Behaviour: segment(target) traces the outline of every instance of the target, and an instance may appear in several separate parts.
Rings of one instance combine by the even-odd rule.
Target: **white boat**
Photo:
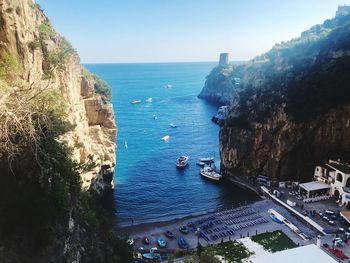
[[[129,103],[133,104],[137,104],[141,103],[141,100],[134,100]]]
[[[153,114],[153,119],[156,120],[157,119],[157,115],[155,114]]]
[[[202,162],[208,163],[209,162],[214,162],[215,158],[214,160],[214,157],[202,157],[204,158],[200,158],[199,161]]]
[[[172,85],[168,84],[164,86],[164,88],[169,89],[173,87]]]
[[[172,123],[168,124],[171,126],[169,127],[176,128],[178,127],[174,124]]]
[[[216,172],[213,168],[209,166],[206,166],[200,170],[200,174],[205,177],[212,180],[219,181],[222,177],[222,175]]]
[[[153,99],[154,98],[150,97],[146,99],[146,102],[151,103],[152,103]]]
[[[207,165],[207,163],[203,162],[197,162],[196,164],[199,166],[203,167]]]
[[[176,163],[176,167],[181,169],[186,167],[188,164],[189,156],[181,156],[177,159]]]
[[[170,140],[170,136],[168,135],[167,135],[163,137],[162,136],[161,140],[167,142]]]
[[[128,149],[128,145],[126,140],[125,140],[124,144],[125,146],[126,151]]]

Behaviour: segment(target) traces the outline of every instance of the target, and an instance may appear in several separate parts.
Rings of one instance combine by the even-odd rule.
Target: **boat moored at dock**
[[[208,166],[203,166],[205,167],[200,170],[200,173],[202,176],[215,181],[219,181],[222,177],[222,175],[214,170],[212,167]]]

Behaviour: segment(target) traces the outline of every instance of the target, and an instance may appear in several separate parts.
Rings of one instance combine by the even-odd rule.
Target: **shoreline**
[[[116,225],[116,229],[122,233],[128,231],[135,229],[143,230],[150,229],[156,226],[160,227],[165,226],[171,224],[177,223],[191,219],[201,218],[202,217],[212,215],[218,212],[228,208],[217,208],[210,211],[199,212],[186,215],[170,219],[158,220],[159,221],[141,223],[131,224],[126,223],[126,224],[119,225],[117,221]],[[248,205],[252,205],[256,203],[265,199],[264,194],[247,182],[241,180],[237,180],[236,177],[231,176],[223,177],[223,181],[229,182],[229,183],[248,191],[248,192],[257,196],[257,200],[249,202],[245,201],[236,205],[231,207],[236,208]]]
[[[116,228],[120,233],[124,234],[128,232],[137,232],[144,231],[152,229],[156,227],[162,227],[174,224],[179,224],[179,223],[193,219],[201,219],[199,218],[210,216],[227,209],[221,208],[223,209],[216,209],[212,211],[202,212],[204,213],[193,214],[187,215],[183,217],[179,218],[175,218],[167,220],[161,221],[149,222],[138,224],[130,225],[116,226]],[[264,200],[265,199],[259,196],[260,198],[257,200],[252,202],[248,202],[244,203],[241,205],[234,206],[233,208],[235,208],[254,205],[256,203]]]

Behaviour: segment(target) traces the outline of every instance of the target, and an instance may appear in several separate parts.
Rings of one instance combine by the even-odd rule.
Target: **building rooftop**
[[[337,170],[346,174],[350,174],[350,169],[349,165],[341,163],[335,162],[331,162],[326,165]]]
[[[308,245],[282,251],[252,259],[251,262],[256,263],[281,263],[279,262],[288,263],[308,263],[312,262],[333,263],[338,262],[330,256],[320,248],[313,244],[310,245]]]
[[[326,189],[330,188],[330,185],[322,182],[317,181],[313,181],[313,182],[304,183],[299,185],[300,187],[304,189],[308,192],[313,191]]]

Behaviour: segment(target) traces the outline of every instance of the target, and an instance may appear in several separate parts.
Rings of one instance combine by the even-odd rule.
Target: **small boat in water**
[[[200,174],[205,177],[212,180],[219,181],[222,177],[222,175],[215,171],[212,167],[208,166],[206,166],[200,170]]]
[[[199,166],[204,167],[206,164],[207,166],[207,163],[199,161],[200,162],[195,163]]]
[[[184,234],[188,234],[189,232],[188,228],[185,226],[181,226],[179,229],[180,232]]]
[[[171,126],[169,127],[176,128],[178,127],[174,124],[172,123],[168,124]]]
[[[137,104],[141,103],[141,100],[134,100],[129,103],[133,104]]]
[[[164,86],[164,88],[169,89],[173,87],[172,85],[168,84]]]
[[[204,158],[200,158],[199,161],[202,162],[209,163],[214,162],[215,158],[214,160],[214,157],[202,157]]]
[[[153,114],[153,119],[156,120],[157,119],[157,115],[155,114]]]
[[[178,242],[179,247],[183,249],[188,249],[189,247],[189,246],[187,242],[184,237],[179,237]]]
[[[167,135],[163,137],[162,136],[161,140],[167,142],[170,140],[170,136],[168,135]]]
[[[165,236],[172,239],[173,238],[175,238],[175,234],[174,233],[170,231],[166,231],[165,234]]]
[[[125,146],[126,151],[128,149],[128,145],[126,140],[125,140],[124,144]]]
[[[154,98],[150,97],[145,100],[145,101],[149,103],[152,103],[153,99]]]
[[[176,167],[181,169],[186,167],[188,164],[189,156],[181,156],[177,159],[176,163]]]
[[[142,255],[143,257],[144,258],[148,260],[160,260],[161,258],[159,253],[146,253]]]
[[[167,244],[166,240],[161,237],[160,236],[157,240],[157,243],[160,248],[164,248],[168,245]]]

